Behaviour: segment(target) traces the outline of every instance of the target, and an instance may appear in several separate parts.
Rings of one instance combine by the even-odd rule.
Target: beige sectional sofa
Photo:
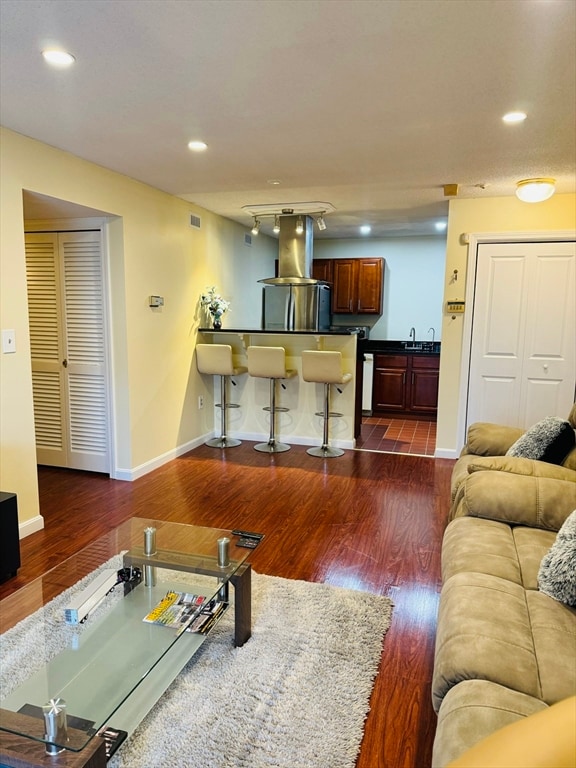
[[[523,431],[489,424],[475,424],[469,428],[467,444],[453,470],[450,518],[443,541],[442,562],[443,587],[440,601],[432,694],[438,722],[434,746],[433,768],[443,768],[495,731],[537,713],[576,693],[576,610],[538,590],[538,572],[542,560],[556,540],[557,532],[576,506],[576,448],[566,456],[562,465],[504,455]],[[576,429],[576,406],[568,419]]]

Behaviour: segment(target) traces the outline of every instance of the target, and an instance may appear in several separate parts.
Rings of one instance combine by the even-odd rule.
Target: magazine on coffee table
[[[205,633],[209,630],[226,607],[227,603],[215,600],[206,601],[206,596],[192,593],[169,590],[159,603],[144,617],[142,621],[178,630],[187,629],[185,631]]]

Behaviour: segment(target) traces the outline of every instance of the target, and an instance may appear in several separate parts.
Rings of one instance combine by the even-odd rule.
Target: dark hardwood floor
[[[17,576],[0,586],[0,600],[131,516],[137,516],[227,528],[237,527],[266,533],[266,539],[250,558],[256,572],[327,583],[390,596],[395,603],[392,624],[385,641],[380,670],[376,680],[357,768],[425,768],[429,766],[436,722],[430,694],[437,606],[440,586],[440,547],[449,504],[449,482],[453,461],[422,457],[349,450],[339,459],[323,460],[308,456],[303,446],[294,446],[290,452],[271,457],[254,451],[251,442],[224,452],[202,446],[132,483],[111,480],[107,476],[46,467],[39,468],[40,502],[46,528],[21,541],[22,566]]]

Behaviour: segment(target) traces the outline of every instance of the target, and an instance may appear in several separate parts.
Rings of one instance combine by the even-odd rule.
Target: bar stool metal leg
[[[338,457],[344,455],[344,450],[333,447],[328,445],[330,409],[330,383],[324,382],[324,400],[323,423],[323,442],[321,447],[314,447],[307,450],[308,454],[316,457],[327,458]],[[334,413],[335,417],[341,415]]]
[[[270,428],[269,439],[267,443],[260,443],[255,445],[254,449],[260,452],[269,453],[278,453],[285,452],[291,449],[291,445],[277,441],[275,435],[275,412],[286,411],[286,408],[276,408],[276,385],[277,379],[270,377],[270,404],[269,408],[270,416]]]
[[[232,407],[238,407],[237,405],[229,404],[227,403],[226,380],[226,376],[220,374],[221,394],[221,403],[215,406],[221,408],[221,433],[220,437],[216,437],[208,440],[205,444],[211,447],[220,448],[229,448],[241,445],[241,441],[237,439],[228,437],[226,433],[227,426],[226,409]]]

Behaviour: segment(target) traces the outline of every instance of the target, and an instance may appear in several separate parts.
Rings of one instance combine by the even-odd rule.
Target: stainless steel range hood
[[[279,219],[280,226],[279,243],[279,258],[278,277],[263,279],[258,282],[272,285],[313,285],[323,282],[312,278],[313,239],[313,219],[306,215],[282,215]],[[302,221],[302,234],[297,234],[296,228],[298,221]]]

